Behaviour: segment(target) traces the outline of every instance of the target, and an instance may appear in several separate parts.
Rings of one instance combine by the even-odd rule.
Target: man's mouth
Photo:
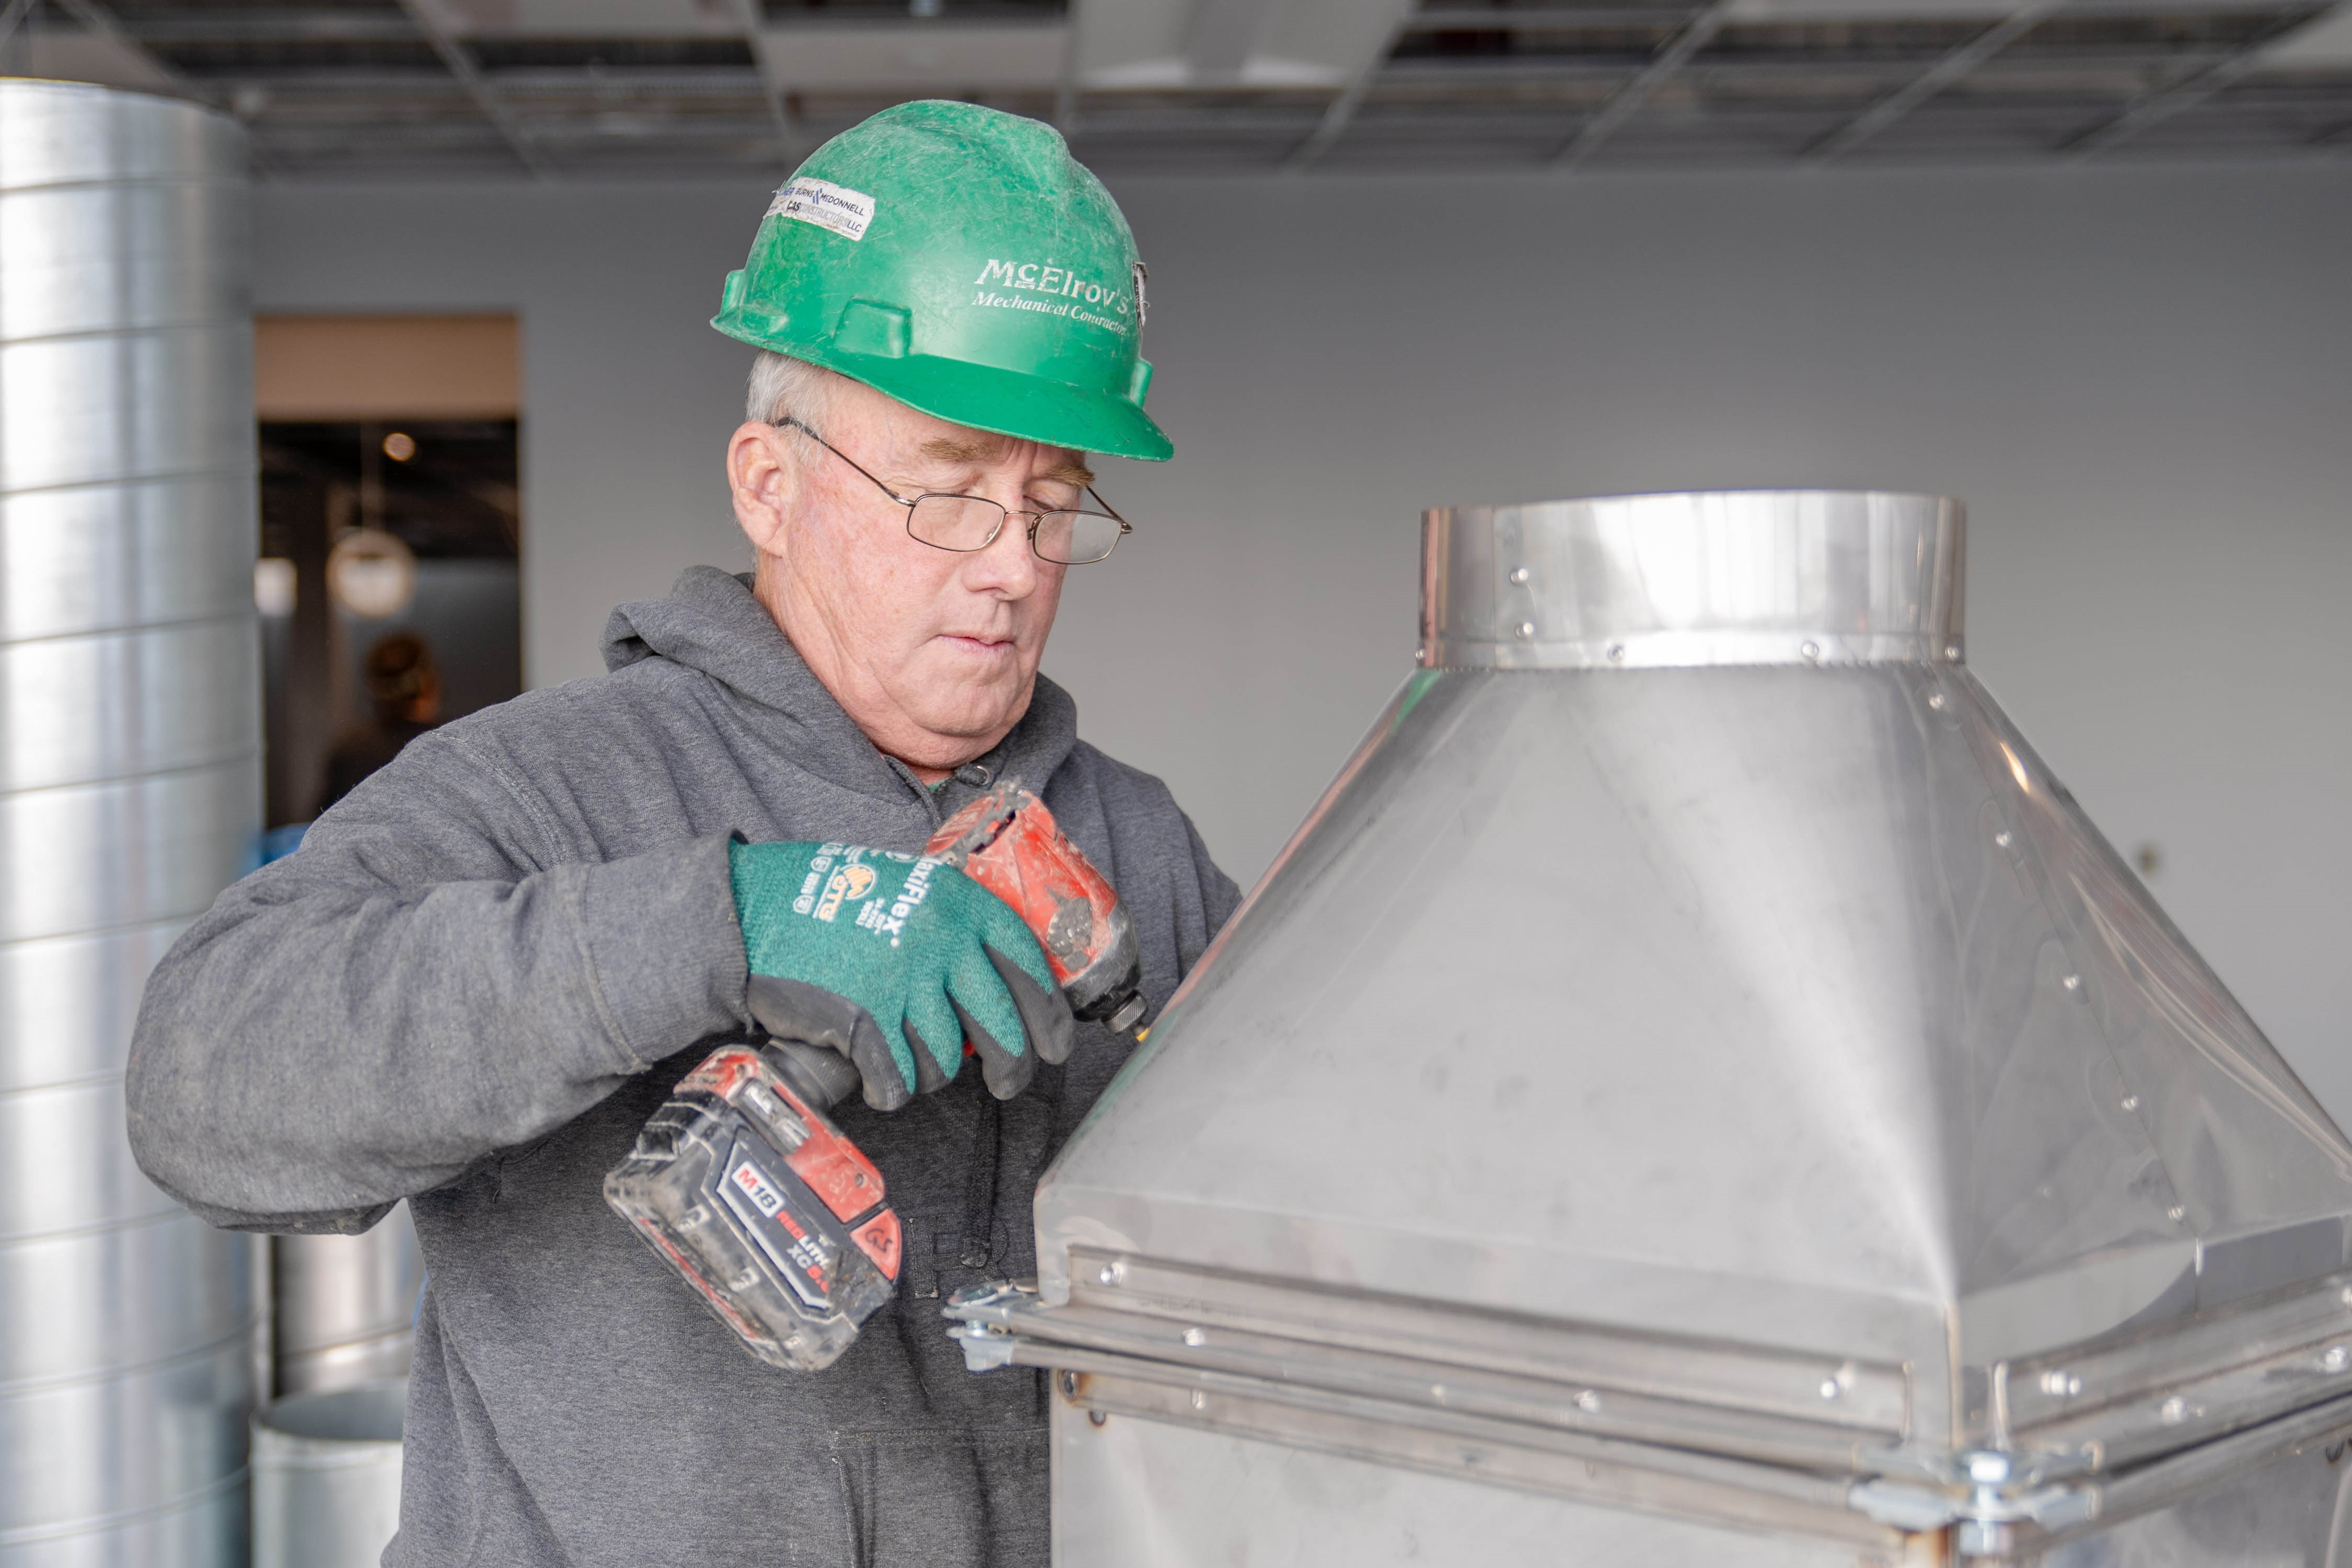
[[[948,632],[939,634],[938,640],[968,652],[988,653],[1012,650],[1014,645],[1012,637]]]

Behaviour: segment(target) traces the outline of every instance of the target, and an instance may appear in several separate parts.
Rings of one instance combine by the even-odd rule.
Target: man
[[[622,606],[606,630],[607,676],[535,693],[424,735],[315,826],[302,852],[231,888],[155,970],[134,1045],[130,1087],[132,1141],[152,1176],[215,1223],[267,1230],[356,1230],[409,1197],[432,1281],[418,1320],[402,1524],[390,1564],[1037,1564],[1046,1561],[1046,1389],[1029,1371],[968,1375],[939,1317],[940,1298],[966,1282],[1034,1269],[1030,1197],[1041,1168],[1119,1066],[1125,1046],[1098,1026],[1080,1026],[1065,1065],[1038,1062],[1071,1029],[1028,985],[1043,956],[1003,904],[947,870],[898,945],[854,946],[792,907],[818,840],[907,853],[989,782],[1012,776],[1035,788],[1134,915],[1149,997],[1163,1001],[1237,901],[1162,785],[1076,740],[1073,704],[1036,671],[1069,565],[1105,554],[1125,527],[1089,492],[1087,450],[1164,459],[1171,447],[1142,410],[1140,267],[1117,206],[1045,126],[970,106],[926,102],[888,110],[825,145],[776,198],[715,325],[763,349],[727,461],[737,515],[757,553],[750,581],[698,567],[664,600]],[[601,1179],[710,1041],[745,1030],[751,972],[853,1005],[887,1048],[860,1057],[866,1104],[842,1108],[843,1129],[877,1161],[908,1231],[898,1297],[827,1371],[783,1373],[755,1361],[601,1199]],[[1003,1103],[960,1060],[959,1022],[991,1048]]]

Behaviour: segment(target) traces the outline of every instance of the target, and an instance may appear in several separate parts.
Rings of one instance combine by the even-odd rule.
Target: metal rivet
[[[2327,1348],[2322,1358],[2322,1366],[2329,1373],[2339,1373],[2352,1365],[2352,1350],[2342,1344],[2336,1344]]]
[[[2122,1108],[2127,1111],[2136,1111],[2139,1104],[2139,1098],[2136,1093],[2125,1097],[2121,1102]]]
[[[1509,575],[1509,580],[1515,584],[1525,584],[1530,580],[1531,573],[1528,567],[1522,565],[1514,569]]]
[[[1532,639],[1536,632],[1536,625],[1530,622],[1521,622],[1515,627],[1515,633],[1517,638],[1524,641]]]
[[[1589,1414],[1597,1413],[1601,1409],[1602,1404],[1601,1398],[1596,1391],[1588,1389],[1580,1393],[1577,1397],[1576,1403],[1580,1409]]]
[[[1097,1427],[1106,1427],[1108,1417],[1106,1412],[1097,1410],[1088,1411],[1088,1419],[1091,1425]]]
[[[1439,1384],[1430,1385],[1430,1397],[1434,1401],[1443,1402],[1446,1396],[1446,1390],[1445,1385]]]
[[[2184,1218],[2186,1213],[2185,1207],[2175,1205],[2168,1209],[2168,1215],[2170,1219],[2177,1222]]]
[[[1810,661],[1818,660],[1821,654],[1820,644],[1811,641],[1807,641],[1801,645],[1801,652],[1803,657]]]
[[[2041,1374],[2040,1385],[2043,1393],[2057,1397],[2067,1398],[2080,1395],[2083,1386],[2081,1378],[2062,1369],[2053,1369]]]
[[[2013,841],[2013,835],[2009,831],[2005,830],[1995,835],[1994,841],[1998,847],[2009,848]]]
[[[2159,1418],[2165,1425],[2179,1425],[2188,1416],[2188,1406],[2182,1398],[2176,1396],[2164,1401],[2158,1410]]]
[[[1206,1337],[1204,1331],[1198,1326],[1187,1328],[1183,1333],[1182,1339],[1183,1343],[1190,1347],[1198,1348],[1205,1344]]]
[[[1204,1391],[1195,1389],[1191,1394],[1191,1406],[1197,1411],[1205,1410],[1209,1399]]]
[[[1607,650],[1607,657],[1613,662],[1620,662],[1623,660],[1626,654],[1626,650],[1624,645],[1621,643],[1612,643]]]
[[[2070,974],[2063,977],[2062,985],[2069,991],[2074,991],[2079,989],[2082,984],[2080,976]]]
[[[1840,1397],[1843,1391],[1842,1386],[1835,1377],[1823,1380],[1820,1386],[1819,1392],[1822,1398],[1826,1401],[1833,1401]]]
[[[1938,692],[1930,694],[1927,699],[1927,705],[1932,709],[1940,710],[1946,706],[1946,698],[1943,693]]]
[[[1122,1276],[1122,1270],[1119,1265],[1115,1262],[1104,1265],[1100,1270],[1097,1277],[1100,1283],[1106,1286],[1117,1286]]]

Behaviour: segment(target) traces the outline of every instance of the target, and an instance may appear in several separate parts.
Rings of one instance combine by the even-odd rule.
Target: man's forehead
[[[920,449],[924,456],[956,466],[978,466],[1003,461],[1015,446],[1032,444],[998,434],[956,427],[953,434],[936,434],[922,443]],[[1035,454],[1045,465],[1036,470],[1038,476],[1073,484],[1089,484],[1095,476],[1079,454],[1070,449],[1039,445]]]

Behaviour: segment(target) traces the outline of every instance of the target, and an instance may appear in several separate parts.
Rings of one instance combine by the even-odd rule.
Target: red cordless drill
[[[756,1357],[779,1367],[814,1371],[833,1364],[895,1290],[903,1240],[878,1169],[824,1113],[859,1089],[858,1071],[835,1051],[791,1040],[722,1045],[682,1080],[604,1184],[607,1200],[686,1281]],[[1035,794],[1009,780],[974,800],[938,830],[924,852],[961,869],[1011,906],[1036,936],[1074,1015],[1124,1031],[1145,1011],[1138,944],[1129,917],[1106,880],[1063,834]]]

